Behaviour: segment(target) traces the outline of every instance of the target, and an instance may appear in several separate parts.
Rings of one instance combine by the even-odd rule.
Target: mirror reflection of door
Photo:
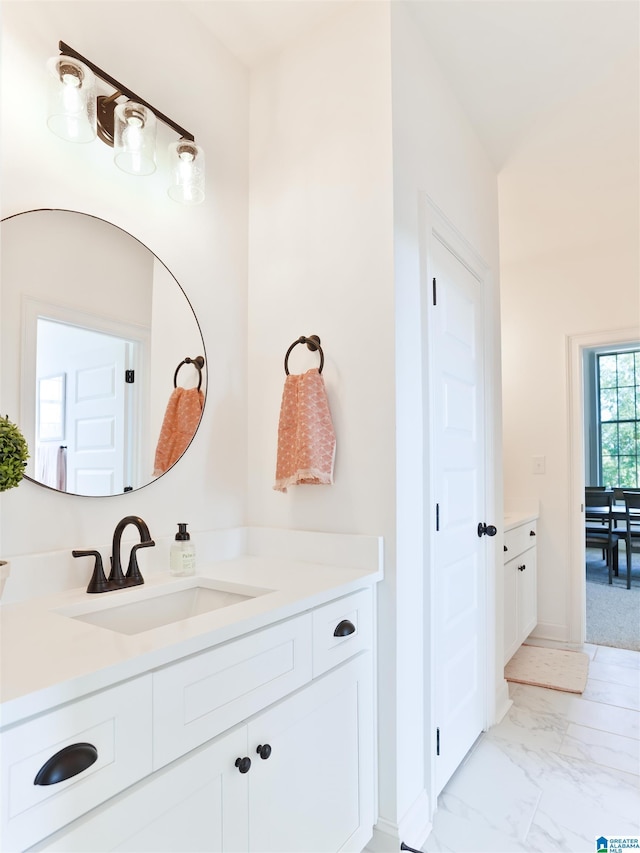
[[[55,488],[73,493],[96,496],[120,493],[133,485],[131,444],[134,440],[135,423],[133,418],[137,388],[135,381],[135,342],[101,332],[43,318],[37,320],[37,339],[36,380],[40,390],[37,412],[35,476],[38,481]],[[58,389],[63,393],[58,421],[62,427],[57,429],[55,399],[43,399],[43,391],[51,397]],[[125,382],[127,370],[134,370],[133,382]],[[52,387],[52,377],[61,377],[65,380]]]

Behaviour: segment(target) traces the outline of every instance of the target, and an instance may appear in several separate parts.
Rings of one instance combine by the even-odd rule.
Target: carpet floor
[[[640,651],[640,553],[633,553],[631,580],[631,590],[626,590],[626,556],[622,548],[619,557],[620,566],[619,577],[614,577],[612,586],[608,582],[608,571],[599,551],[588,549],[586,557],[586,641],[593,644]]]

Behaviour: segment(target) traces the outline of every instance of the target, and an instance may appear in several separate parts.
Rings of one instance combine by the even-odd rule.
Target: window
[[[600,484],[609,487],[640,488],[640,350],[613,351],[596,353],[596,399],[598,447]]]

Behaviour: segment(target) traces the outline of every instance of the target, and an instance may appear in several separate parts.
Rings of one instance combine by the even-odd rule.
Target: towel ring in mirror
[[[202,380],[202,371],[205,361],[202,356],[198,356],[193,359],[187,357],[179,363],[175,371],[173,385],[174,383],[174,388],[177,388],[177,380],[178,374],[182,366],[186,364],[193,364],[196,368],[198,372],[198,383],[197,390],[201,390]]]

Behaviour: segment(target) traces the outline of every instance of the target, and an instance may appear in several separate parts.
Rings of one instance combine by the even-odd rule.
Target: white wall
[[[116,521],[131,512],[145,517],[155,537],[173,534],[177,520],[188,521],[192,530],[230,527],[245,522],[246,480],[246,344],[248,72],[176,2],[126,2],[126,17],[115,12],[110,2],[12,2],[3,4],[2,55],[2,217],[33,208],[58,207],[90,213],[119,225],[149,247],[178,278],[200,320],[208,356],[209,390],[203,421],[189,453],[160,480],[133,494],[92,500],[52,493],[29,482],[1,495],[0,549],[3,557],[40,550],[98,547],[109,543]],[[56,53],[60,38],[194,133],[207,153],[207,199],[203,205],[190,209],[168,200],[161,163],[154,177],[138,178],[121,173],[111,162],[112,151],[99,141],[76,147],[57,138],[46,127],[46,59]],[[159,124],[159,148],[176,136]]]
[[[503,339],[505,497],[510,506],[539,499],[541,512],[538,532],[539,623],[536,635],[555,639],[581,641],[570,618],[572,600],[580,594],[579,585],[571,581],[570,527],[581,507],[570,504],[570,448],[581,437],[569,433],[568,408],[568,336],[605,333],[640,325],[639,245],[639,53],[621,55],[617,67],[604,71],[596,84],[542,120],[499,175]],[[532,456],[546,457],[545,475],[532,474]],[[596,96],[599,110],[589,96]]]
[[[393,518],[393,461],[394,415],[392,212],[388,12],[384,3],[353,3],[269,63],[256,70],[252,76],[251,119],[249,327],[249,518],[252,524],[376,534],[389,531]],[[301,335],[319,334],[325,356],[324,375],[337,437],[335,486],[293,487],[286,495],[273,491],[278,421],[284,378],[283,358],[289,345]],[[318,357],[299,345],[291,354],[289,365],[293,374],[318,364]]]

